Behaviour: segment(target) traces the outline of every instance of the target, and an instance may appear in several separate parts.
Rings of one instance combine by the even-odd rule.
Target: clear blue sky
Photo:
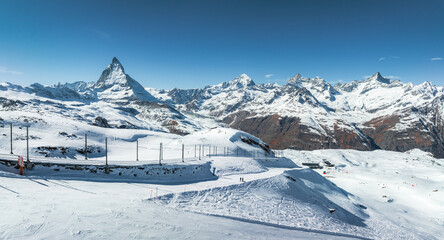
[[[111,0],[103,1],[87,0],[67,1],[0,0],[0,82],[8,81],[24,85],[36,82],[47,84],[80,81],[96,81],[115,55],[122,62],[127,73],[147,87],[170,89],[174,87],[193,88],[230,80],[242,73],[246,73],[259,83],[272,82],[285,83],[288,78],[297,73],[309,77],[320,76],[331,82],[357,80],[379,71],[386,76],[395,76],[406,82],[420,83],[427,80],[437,85],[444,85],[444,37],[444,1],[437,0],[419,1],[338,0],[284,1],[219,1],[215,0],[197,1],[117,1]]]

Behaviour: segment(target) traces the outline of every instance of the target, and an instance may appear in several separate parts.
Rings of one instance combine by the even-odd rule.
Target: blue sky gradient
[[[258,83],[275,82],[282,84],[298,72],[307,77],[321,76],[331,83],[361,79],[378,71],[385,76],[392,76],[406,82],[421,83],[426,80],[438,85],[444,85],[444,1],[435,0],[421,1],[338,0],[288,1],[168,1],[94,1],[47,1],[0,0],[0,82],[6,81],[26,85],[36,82],[50,84],[79,81],[96,81],[115,55],[122,63],[127,73],[146,87],[170,89],[175,87],[184,88],[195,88],[230,80],[244,72]]]

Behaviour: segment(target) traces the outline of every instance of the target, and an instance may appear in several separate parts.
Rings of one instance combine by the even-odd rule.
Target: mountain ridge
[[[134,127],[156,129],[182,134],[187,134],[210,125],[197,116],[213,119],[211,126],[230,126],[250,133],[262,139],[273,148],[280,149],[289,148],[307,150],[329,148],[349,148],[361,150],[381,149],[399,151],[406,151],[416,147],[431,152],[440,157],[444,157],[444,126],[442,117],[444,113],[444,89],[428,82],[418,85],[385,78],[378,72],[366,79],[333,85],[321,78],[306,78],[298,73],[284,85],[272,84],[256,84],[247,74],[242,74],[232,80],[202,88],[161,90],[143,87],[126,73],[118,58],[114,58],[96,82],[78,82],[46,86],[35,84],[27,87],[6,83],[0,84],[0,93],[4,92],[3,110],[8,109],[6,101],[21,101],[27,106],[36,106],[41,105],[50,110],[41,110],[68,116],[77,114],[77,119],[91,123],[96,122],[95,118],[107,116],[111,126],[120,127]],[[89,106],[82,108],[71,105],[70,100]],[[109,107],[109,114],[96,107],[104,104]],[[14,94],[5,94],[9,91]]]

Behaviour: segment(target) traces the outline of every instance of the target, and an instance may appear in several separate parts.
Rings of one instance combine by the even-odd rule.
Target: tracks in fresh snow
[[[305,232],[316,233],[334,236],[341,237],[366,240],[370,240],[373,238],[366,238],[349,234],[342,233],[338,232],[332,232],[328,231],[320,230],[305,228],[290,226],[277,224],[268,222],[264,222],[256,220],[244,218],[215,214],[192,211],[184,210],[193,213],[216,217],[229,219],[239,221],[256,224],[262,225],[291,230],[301,231]]]

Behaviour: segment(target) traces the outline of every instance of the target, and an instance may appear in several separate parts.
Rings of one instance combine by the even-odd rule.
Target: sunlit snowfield
[[[128,166],[128,169],[112,168],[112,173],[106,174],[99,169],[97,173],[85,169],[75,170],[55,165],[48,167],[36,165],[34,170],[25,170],[25,176],[19,176],[17,169],[0,163],[0,203],[2,210],[0,221],[0,239],[59,238],[109,238],[113,239],[132,238],[190,238],[194,239],[223,238],[270,239],[277,238],[296,239],[316,238],[321,239],[331,238],[418,239],[437,239],[444,228],[443,161],[418,150],[402,153],[383,151],[364,152],[352,150],[335,150],[301,151],[288,150],[275,152],[275,156],[268,154],[259,146],[246,143],[240,138],[251,138],[260,141],[252,136],[232,129],[218,128],[202,131],[183,137],[171,134],[138,130],[128,130],[122,131],[89,126],[90,144],[103,147],[104,142],[98,133],[94,139],[95,131],[106,132],[109,139],[108,158],[110,167]],[[105,163],[104,156],[97,153],[87,160],[77,152],[73,155],[55,154],[55,158],[46,158],[35,152],[42,141],[51,146],[71,146],[73,150],[82,147],[84,143],[80,137],[73,140],[59,133],[55,123],[51,128],[30,128],[30,134],[39,138],[30,141],[32,155],[40,155],[34,161],[57,163],[72,163],[81,165],[102,167]],[[2,129],[2,158],[14,158],[9,153],[9,126],[5,125]],[[317,170],[301,167],[303,163],[324,163],[326,159],[336,167]],[[203,152],[200,160],[194,146],[207,146],[218,147],[218,155],[207,156],[210,150]],[[15,140],[14,154],[26,155],[25,140]],[[165,145],[164,163],[158,166],[160,141]],[[136,161],[136,147],[135,136],[139,137],[139,161]],[[23,136],[23,128],[14,130],[18,136]],[[182,163],[182,143],[186,146]],[[70,134],[69,127],[63,130]]]

